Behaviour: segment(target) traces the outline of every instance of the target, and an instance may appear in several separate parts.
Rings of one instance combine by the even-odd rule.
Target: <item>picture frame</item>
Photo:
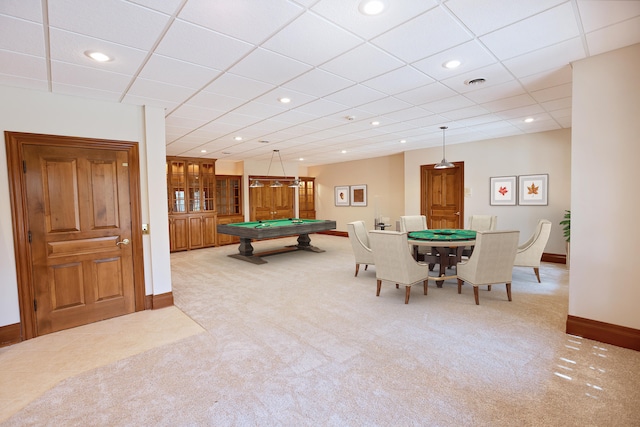
[[[499,206],[516,206],[517,194],[516,176],[503,176],[501,177],[490,177],[490,205]]]
[[[351,185],[350,188],[350,196],[351,206],[367,206],[367,185]]]
[[[548,205],[548,174],[538,174],[536,175],[524,175],[518,176],[518,202],[520,206],[533,205],[544,206]]]
[[[335,196],[335,206],[350,206],[350,190],[349,186],[334,186]]]

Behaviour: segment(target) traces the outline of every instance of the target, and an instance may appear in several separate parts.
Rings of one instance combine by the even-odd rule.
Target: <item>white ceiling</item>
[[[301,158],[306,166],[394,154],[415,149],[442,145],[442,126],[447,126],[446,143],[450,144],[571,127],[571,62],[640,42],[640,1],[578,0],[387,0],[387,10],[377,17],[360,14],[358,0],[0,0],[0,84],[130,104],[161,106],[166,109],[166,154],[234,160],[265,160],[277,149],[285,162]],[[108,63],[95,63],[84,52],[98,50],[115,58]],[[450,59],[459,59],[463,65],[452,71],[441,66]],[[485,78],[483,85],[466,85],[465,80]],[[277,99],[290,96],[292,102],[284,105]],[[522,121],[529,116],[535,119],[531,124]]]

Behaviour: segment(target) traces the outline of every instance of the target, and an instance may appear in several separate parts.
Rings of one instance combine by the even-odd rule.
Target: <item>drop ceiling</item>
[[[315,165],[382,156],[443,144],[441,126],[447,126],[446,142],[453,144],[571,127],[572,62],[640,42],[640,1],[562,0],[385,0],[387,8],[378,16],[361,15],[358,0],[4,0],[0,1],[0,84],[126,104],[159,106],[166,110],[166,154],[223,159],[233,161],[270,159],[273,150],[279,150],[283,160]],[[85,53],[100,50],[113,60],[98,64]],[[451,70],[442,65],[455,58],[462,64]],[[485,79],[484,84],[465,84],[474,79]],[[279,101],[285,97],[291,100],[287,105]]]

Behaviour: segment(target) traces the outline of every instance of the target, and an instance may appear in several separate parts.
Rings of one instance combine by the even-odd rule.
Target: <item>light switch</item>
[[[142,224],[142,234],[149,234],[149,224]]]

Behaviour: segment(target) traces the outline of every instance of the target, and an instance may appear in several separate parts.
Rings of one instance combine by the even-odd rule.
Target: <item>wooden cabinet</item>
[[[215,160],[173,157],[168,157],[166,165],[167,177],[169,219],[170,251],[179,251],[212,246],[216,246],[216,234],[217,216],[215,199],[216,191]]]
[[[270,187],[279,177],[274,177],[269,180],[260,180],[264,185],[263,187],[249,188],[250,217],[250,221],[266,220],[286,218],[293,218],[295,205],[295,189],[284,185],[280,187]]]
[[[218,215],[217,220],[217,224],[227,224],[240,222],[244,221],[242,205],[242,176],[225,176],[216,176],[216,208]],[[217,244],[220,245],[239,243],[239,237],[225,234],[217,234]]]
[[[302,219],[316,219],[315,202],[315,178],[305,177],[300,177],[299,196],[299,217]]]

